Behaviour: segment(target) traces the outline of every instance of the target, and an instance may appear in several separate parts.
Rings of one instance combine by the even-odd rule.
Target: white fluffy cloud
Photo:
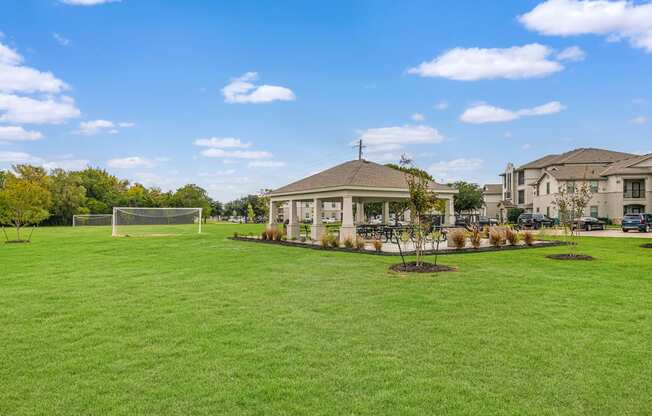
[[[484,166],[484,160],[477,158],[460,158],[452,160],[436,162],[428,167],[427,171],[437,179],[447,182],[465,178],[465,176],[476,171]]]
[[[52,35],[55,40],[59,45],[64,46],[69,46],[71,42],[71,41],[58,33],[54,32]]]
[[[557,54],[557,59],[564,61],[578,62],[584,60],[586,57],[586,52],[578,46],[572,46],[562,50],[562,51]]]
[[[40,164],[44,161],[42,159],[23,152],[4,151],[0,151],[0,162],[9,163],[21,163]]]
[[[246,159],[265,159],[273,157],[273,155],[266,151],[242,151],[238,150],[234,151],[227,151],[223,149],[217,148],[209,148],[202,151],[201,154],[206,157],[221,158]]]
[[[11,122],[21,124],[60,124],[70,119],[79,117],[81,113],[75,105],[74,99],[68,96],[52,97],[40,100],[38,99],[10,94],[0,94],[0,121],[5,122]]]
[[[423,77],[439,77],[462,81],[474,81],[484,79],[522,79],[544,77],[563,70],[565,68],[559,62],[549,59],[553,52],[552,48],[536,43],[526,45],[504,48],[456,48],[448,51],[431,61],[422,63],[416,67],[410,68],[407,73],[419,75]]]
[[[222,148],[248,148],[252,146],[252,143],[243,143],[240,139],[231,137],[226,137],[222,138],[216,137],[212,137],[210,138],[198,139],[193,143],[197,146],[205,147]]]
[[[7,93],[32,93],[36,92],[49,93],[58,93],[69,88],[67,84],[54,76],[51,72],[44,72],[22,65],[24,58],[12,49],[0,43],[0,92]]]
[[[42,164],[44,168],[49,170],[58,168],[70,171],[76,171],[83,170],[91,164],[88,160],[80,159],[65,159],[59,160],[49,161]]]
[[[415,113],[411,115],[411,119],[418,122],[423,121],[425,120],[425,116],[421,113]]]
[[[139,168],[150,168],[155,166],[155,163],[149,159],[138,156],[130,156],[132,157],[118,158],[114,158],[107,161],[107,164],[109,167],[122,169]]]
[[[554,114],[562,111],[566,108],[558,101],[553,101],[536,107],[517,110],[510,110],[485,104],[477,105],[467,109],[460,117],[460,121],[467,123],[479,124],[493,122],[505,122],[514,120],[526,116],[536,116]]]
[[[436,129],[425,125],[406,125],[404,126],[373,128],[361,131],[357,140],[362,140],[364,145],[371,147],[380,147],[382,145],[394,146],[395,150],[406,144],[418,144],[441,143],[445,137]]]
[[[104,4],[109,3],[117,2],[121,2],[123,0],[59,0],[61,3],[69,5],[80,6],[91,6]]]
[[[99,119],[96,120],[81,122],[77,131],[78,134],[87,135],[94,135],[102,133],[110,134],[114,134],[118,133],[120,128],[127,128],[134,127],[136,123],[126,122],[122,122],[116,123],[111,121]]]
[[[279,86],[267,85],[256,85],[252,82],[258,80],[258,74],[255,72],[247,72],[242,76],[234,79],[221,90],[227,103],[266,103],[276,101],[292,101],[296,98],[293,92],[288,88]]]
[[[648,53],[652,53],[652,3],[639,3],[623,0],[614,1],[602,0],[548,0],[539,4],[529,12],[520,16],[519,21],[527,28],[544,35],[569,36],[590,34],[606,36],[608,40],[615,41],[626,38],[632,46],[645,49]]]
[[[436,110],[441,111],[445,110],[447,109],[449,105],[447,101],[445,100],[441,100],[435,104],[434,107]]]
[[[42,139],[43,135],[37,131],[30,131],[26,130],[22,127],[18,126],[0,126],[0,142],[5,141],[33,141]]]
[[[642,125],[647,123],[648,121],[647,117],[643,116],[638,116],[631,119],[631,122],[634,124]],[[1,135],[0,137],[1,139]]]
[[[251,168],[277,168],[284,167],[285,163],[281,161],[263,160],[256,160],[248,163],[248,167]]]

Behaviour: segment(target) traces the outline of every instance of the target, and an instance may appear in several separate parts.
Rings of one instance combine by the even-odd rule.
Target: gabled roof
[[[502,194],[502,184],[485,184],[483,188],[483,193],[486,194]]]
[[[631,157],[615,163],[605,168],[601,173],[602,176],[607,176],[617,174],[647,174],[652,173],[652,167],[646,166],[635,166],[640,163],[650,159],[652,159],[652,154],[646,154],[646,155]]]
[[[397,189],[404,190],[408,188],[404,172],[366,160],[354,160],[341,164],[272,191],[269,195],[323,190],[323,189],[348,187],[357,188],[364,188]],[[435,191],[444,191],[455,192],[451,187],[431,181],[430,188]]]
[[[526,169],[540,169],[555,165],[574,164],[607,164],[612,163],[636,156],[628,153],[612,151],[604,149],[590,148],[580,148],[561,154],[554,154],[545,156],[541,158],[518,167],[517,170]]]
[[[601,179],[601,172],[608,166],[604,164],[597,165],[593,164],[584,164],[580,165],[569,165],[555,166],[545,169],[545,173],[549,174],[558,180],[597,180]]]

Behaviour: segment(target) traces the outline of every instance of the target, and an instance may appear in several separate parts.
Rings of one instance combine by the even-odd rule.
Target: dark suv
[[[623,232],[627,232],[631,230],[637,230],[640,232],[650,232],[652,225],[652,214],[626,214],[622,221],[621,227]]]
[[[538,229],[542,227],[550,227],[554,225],[554,221],[548,217],[540,213],[524,213],[519,216],[517,221],[518,225],[525,228],[529,228]]]

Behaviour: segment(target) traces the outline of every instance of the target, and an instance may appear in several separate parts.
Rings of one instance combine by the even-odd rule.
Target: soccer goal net
[[[112,224],[113,214],[80,214],[73,216],[72,225],[73,227],[88,226],[111,226]]]
[[[116,207],[113,211],[113,236],[159,236],[185,234],[197,233],[201,233],[202,223],[201,225],[202,212],[202,208],[142,208]]]

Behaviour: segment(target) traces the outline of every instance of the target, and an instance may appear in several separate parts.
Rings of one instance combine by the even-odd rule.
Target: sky
[[[206,188],[213,198],[225,201],[266,188],[278,187],[358,156],[355,141],[363,140],[364,158],[382,163],[397,162],[404,153],[440,181],[464,180],[495,184],[508,161],[517,164],[580,147],[599,147],[635,153],[652,153],[652,3],[641,1],[574,0],[454,1],[304,1],[0,0],[0,170],[21,162],[68,169],[98,166],[122,178],[167,190],[192,182]]]

